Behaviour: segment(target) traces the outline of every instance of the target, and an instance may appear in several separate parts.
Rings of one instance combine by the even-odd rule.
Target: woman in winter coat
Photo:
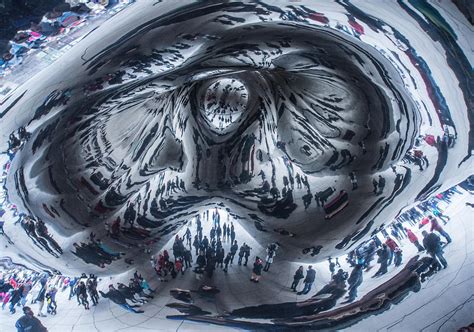
[[[405,229],[405,230],[407,234],[409,241],[415,245],[417,248],[419,253],[425,250],[423,246],[419,243],[419,241],[417,237],[410,229],[406,228]]]
[[[261,276],[262,271],[263,267],[263,263],[261,259],[257,256],[254,263],[252,273],[250,280],[251,281],[258,283]]]

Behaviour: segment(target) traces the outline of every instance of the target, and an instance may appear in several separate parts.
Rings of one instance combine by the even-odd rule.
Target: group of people
[[[373,267],[371,264],[377,254],[377,263],[379,263],[379,268],[372,278],[382,276],[388,272],[388,268],[393,262],[395,267],[401,266],[403,258],[403,252],[398,243],[389,235],[384,228],[381,232],[385,237],[385,242],[380,241],[379,237],[375,235],[368,241],[364,243],[348,254],[347,260],[353,268],[351,275],[348,280],[349,284],[349,291],[348,302],[352,302],[357,296],[357,289],[363,281],[363,272],[367,272]],[[436,217],[432,215],[426,217],[427,223],[420,223],[420,228],[425,227],[421,232],[421,237],[408,227],[403,227],[399,232],[399,240],[403,240],[407,239],[416,249],[418,253],[426,253],[431,257],[433,269],[436,271],[447,268],[448,264],[444,256],[444,247],[452,242],[452,238],[444,229]],[[446,242],[441,241],[442,236]]]
[[[108,292],[106,293],[99,291],[100,294],[103,298],[107,298],[118,305],[127,310],[134,313],[143,313],[144,311],[138,308],[149,301],[149,300],[154,298],[155,290],[151,288],[146,279],[142,275],[135,271],[133,278],[130,279],[128,286],[122,283],[118,283],[117,288],[111,283],[108,287]]]
[[[41,49],[47,47],[50,42],[65,35],[71,30],[81,25],[90,16],[95,12],[106,9],[96,1],[81,1],[82,3],[72,7],[67,8],[68,4],[56,7],[46,13],[39,22],[30,22],[28,26],[24,26],[22,30],[17,31],[13,37],[9,42],[7,50],[0,57],[0,77],[5,76],[10,73],[13,68],[23,63],[23,59],[28,52],[35,49]]]
[[[57,310],[56,294],[69,288],[69,301],[75,296],[78,304],[89,310],[89,298],[94,306],[99,303],[99,294],[131,312],[140,313],[144,312],[139,307],[152,298],[154,291],[143,277],[136,272],[128,284],[109,285],[108,292],[98,291],[97,277],[92,274],[88,276],[84,273],[79,277],[71,278],[59,275],[51,277],[37,273],[13,272],[0,278],[0,294],[2,301],[2,309],[8,306],[9,311],[14,314],[19,306],[23,307],[24,316],[17,321],[17,327],[36,326],[41,331],[41,322],[35,317],[31,308],[25,304],[38,304],[38,317],[45,317],[43,310],[46,303],[46,314],[55,315]],[[364,273],[373,268],[372,263],[377,255],[379,267],[372,278],[379,277],[387,273],[392,263],[396,268],[403,263],[403,252],[398,242],[407,240],[415,247],[418,253],[426,252],[432,259],[433,267],[437,270],[447,268],[448,264],[443,254],[443,248],[452,242],[452,238],[444,229],[436,216],[429,214],[417,224],[422,229],[421,234],[406,225],[406,221],[397,220],[389,226],[398,231],[396,239],[384,228],[369,240],[356,248],[347,255],[347,261],[352,268],[350,273],[343,271],[337,257],[335,263],[329,258],[329,267],[331,274],[330,285],[345,288],[348,283],[347,304],[357,299],[357,290],[363,282]],[[157,273],[163,280],[169,274],[174,278],[188,268],[199,274],[206,274],[210,279],[215,269],[221,267],[225,273],[234,262],[235,256],[238,256],[237,264],[247,266],[251,251],[250,245],[243,243],[240,247],[235,237],[235,229],[233,223],[228,221],[221,226],[221,215],[216,208],[209,217],[209,211],[196,218],[196,234],[193,239],[189,226],[182,237],[176,235],[172,249],[174,261],[170,257],[166,249],[152,262]],[[290,289],[300,295],[305,295],[310,292],[316,279],[316,270],[310,264],[305,272],[301,265],[294,274]],[[259,282],[263,272],[269,270],[279,247],[277,243],[267,245],[265,261],[256,255],[253,265],[250,280],[255,283]],[[202,220],[207,220],[212,224],[208,237],[203,235]],[[437,205],[429,205],[436,208],[446,218],[440,220],[445,224],[451,221]],[[192,245],[197,253],[196,262],[192,258]],[[227,254],[223,244],[228,242],[229,248]],[[378,238],[381,233],[385,238],[383,242]],[[437,196],[439,200],[444,199],[444,195]],[[451,191],[450,195],[459,191]],[[303,287],[299,288],[302,280]]]
[[[174,259],[171,259],[168,250],[164,250],[156,256],[151,256],[151,263],[161,281],[167,281],[166,277],[169,275],[174,279],[179,273],[184,274],[186,269],[192,269],[196,274],[201,275],[205,274],[211,279],[215,270],[220,267],[227,274],[229,266],[234,264],[236,258],[238,266],[248,266],[252,248],[245,242],[240,245],[236,239],[236,234],[234,224],[228,220],[221,225],[221,215],[217,208],[209,216],[209,210],[197,216],[195,220],[196,226],[196,233],[193,238],[189,226],[182,236],[176,235],[172,248]],[[270,243],[266,249],[266,256],[264,261],[257,255],[253,263],[252,272],[250,280],[254,282],[258,282],[263,272],[268,272],[279,247],[277,243]],[[212,223],[209,233],[209,237],[203,234],[203,221]],[[193,250],[197,258],[193,262]],[[223,247],[227,242],[228,250]]]
[[[403,251],[397,241],[403,241],[408,240],[416,249],[418,253],[425,253],[431,257],[433,269],[437,271],[447,268],[448,264],[444,256],[444,247],[452,242],[452,238],[442,226],[441,222],[445,225],[452,219],[443,213],[438,203],[442,201],[449,203],[451,198],[454,194],[462,194],[455,186],[432,197],[403,213],[387,226],[382,228],[380,232],[347,254],[347,261],[352,268],[350,275],[341,269],[336,274],[335,267],[341,267],[337,258],[335,263],[329,257],[329,268],[332,277],[338,279],[337,284],[342,285],[347,281],[349,288],[346,304],[354,301],[357,296],[357,290],[363,281],[363,274],[373,268],[372,262],[377,256],[378,270],[371,277],[376,278],[388,273],[388,268],[392,263],[396,267],[401,266],[403,259]],[[300,295],[309,293],[315,280],[316,273],[312,266],[308,267],[305,277],[304,267],[300,266],[294,274],[290,289]],[[380,177],[376,186],[374,183],[374,194],[380,194]],[[357,188],[357,181],[353,173],[351,176],[354,191]],[[304,286],[298,293],[297,288],[302,279]],[[421,229],[421,234],[410,227],[417,226]],[[384,237],[384,242],[380,241],[379,235]]]
[[[316,278],[316,271],[314,270],[312,265],[309,265],[307,270],[306,272],[306,276],[304,276],[304,270],[303,266],[300,266],[296,271],[293,277],[293,283],[292,283],[290,288],[293,292],[297,292],[297,288],[299,284],[300,280],[304,278],[303,282],[304,286],[302,290],[297,293],[299,295],[305,295],[309,293]]]
[[[88,276],[84,273],[78,277],[68,277],[60,275],[50,275],[35,272],[19,266],[2,273],[0,280],[0,299],[2,303],[2,310],[8,309],[11,314],[15,314],[20,306],[24,315],[17,320],[16,327],[19,331],[46,331],[46,329],[37,317],[46,317],[46,314],[56,315],[58,307],[56,299],[58,292],[69,293],[64,297],[70,300],[75,297],[79,306],[83,306],[85,310],[89,310],[89,298],[93,306],[98,305],[100,296],[107,298],[127,310],[136,313],[143,313],[144,311],[137,308],[153,298],[154,291],[143,276],[136,271],[128,284],[119,283],[115,286],[111,284],[107,293],[98,290],[98,279],[93,273]],[[37,303],[37,311],[36,318],[32,308]]]

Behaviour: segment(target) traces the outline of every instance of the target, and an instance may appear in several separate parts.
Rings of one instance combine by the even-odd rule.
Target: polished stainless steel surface
[[[157,255],[177,234],[181,234],[198,219],[218,209],[223,223],[231,219],[263,249],[270,243],[278,244],[278,259],[292,269],[293,264],[317,263],[370,247],[373,235],[418,218],[412,207],[466,179],[473,172],[472,50],[466,40],[472,39],[472,26],[461,28],[447,21],[446,14],[427,2],[413,1],[386,4],[393,12],[367,2],[189,2],[136,3],[123,15],[105,22],[61,58],[8,95],[0,106],[0,146],[9,169],[5,181],[8,202],[15,203],[19,221],[14,228],[5,227],[12,243],[7,254],[17,261],[20,256],[29,267],[72,275],[85,271],[106,276],[149,267],[150,255]],[[248,329],[282,326],[344,327],[370,314],[382,296],[395,303],[417,287],[429,262],[415,255],[406,257],[397,276],[367,292],[362,307],[359,301],[326,313],[325,319],[312,316],[333,307],[346,291],[333,286],[303,302],[262,301],[243,306],[227,306],[229,317],[206,315],[194,307],[189,319],[214,323],[222,321]]]

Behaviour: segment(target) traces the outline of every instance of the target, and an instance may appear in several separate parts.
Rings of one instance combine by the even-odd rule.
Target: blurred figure
[[[428,218],[430,220],[431,224],[430,232],[433,232],[434,230],[441,234],[447,241],[447,245],[448,244],[452,242],[452,240],[449,234],[445,231],[444,230],[438,222],[437,219],[430,215]]]
[[[263,267],[263,263],[261,259],[257,256],[255,260],[254,265],[251,276],[250,281],[252,281],[256,283],[258,283],[261,276],[262,271]]]
[[[415,245],[418,250],[418,252],[421,252],[425,250],[423,246],[421,246],[417,237],[410,229],[406,228],[405,229],[405,230],[407,234],[408,238],[411,243]]]
[[[380,249],[378,249],[377,253],[379,257],[378,262],[380,263],[380,267],[378,271],[372,276],[372,278],[383,275],[383,274],[387,273],[388,262],[389,254],[389,250],[390,250],[385,243],[384,243]]]
[[[357,264],[352,271],[350,276],[347,281],[348,281],[349,287],[349,295],[346,297],[349,299],[345,302],[348,303],[353,302],[357,296],[357,288],[362,284],[363,280],[363,265],[361,264]]]
[[[293,278],[293,282],[290,288],[291,290],[292,288],[293,292],[296,292],[296,289],[301,279],[304,278],[304,270],[303,266],[300,266],[296,271]]]
[[[30,307],[26,306],[23,309],[23,311],[24,315],[17,320],[15,326],[17,328],[17,332],[48,332],[47,328],[43,326],[40,320],[35,317],[33,312]]]
[[[303,282],[304,282],[304,289],[296,294],[300,295],[304,294],[303,295],[307,294],[311,290],[312,284],[313,284],[315,280],[316,272],[312,267],[312,265],[311,264],[308,268],[307,272],[306,277]]]
[[[423,245],[429,255],[433,258],[436,263],[438,270],[441,269],[441,264],[446,269],[448,265],[447,262],[443,255],[443,250],[442,250],[440,238],[434,233],[428,233],[427,231],[423,231],[422,234],[424,238],[423,241]]]

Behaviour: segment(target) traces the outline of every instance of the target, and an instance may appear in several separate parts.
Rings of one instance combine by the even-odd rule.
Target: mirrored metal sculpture
[[[220,253],[218,244],[202,267],[201,279],[161,291],[161,295],[175,298],[176,315],[168,317],[252,329],[294,328],[337,329],[350,326],[403,300],[410,292],[417,292],[426,278],[434,278],[433,256],[418,253],[425,237],[417,227],[430,214],[442,220],[442,209],[437,207],[438,192],[447,199],[457,191],[450,188],[465,180],[473,172],[472,51],[473,26],[458,26],[436,5],[413,0],[381,3],[343,1],[247,2],[137,2],[87,35],[68,53],[10,93],[0,104],[1,151],[5,174],[5,203],[17,220],[5,223],[5,255],[34,269],[78,276],[84,271],[106,277],[139,270],[154,276],[159,254],[165,249],[184,259],[177,236],[185,240],[187,227],[192,235],[186,244],[193,256],[193,269],[198,262],[204,234],[211,242],[222,241],[221,268],[230,253],[225,272],[232,259],[248,263],[248,276],[259,282],[257,255],[268,274],[286,273],[293,282],[293,270],[304,264],[303,275],[308,275],[308,264],[334,264],[329,284],[320,284],[310,294],[304,289],[296,299],[281,295],[251,296],[245,303],[227,300],[243,286],[232,278],[215,282],[207,267]],[[358,287],[372,277],[386,274],[388,255],[398,269],[391,278],[356,293]],[[343,263],[346,254],[351,267],[340,269],[333,262],[338,256]],[[256,293],[290,286],[274,283],[263,290],[249,286]],[[381,263],[380,270],[368,272],[371,260]],[[390,237],[410,248],[390,247]],[[231,252],[235,239],[242,252]]]

